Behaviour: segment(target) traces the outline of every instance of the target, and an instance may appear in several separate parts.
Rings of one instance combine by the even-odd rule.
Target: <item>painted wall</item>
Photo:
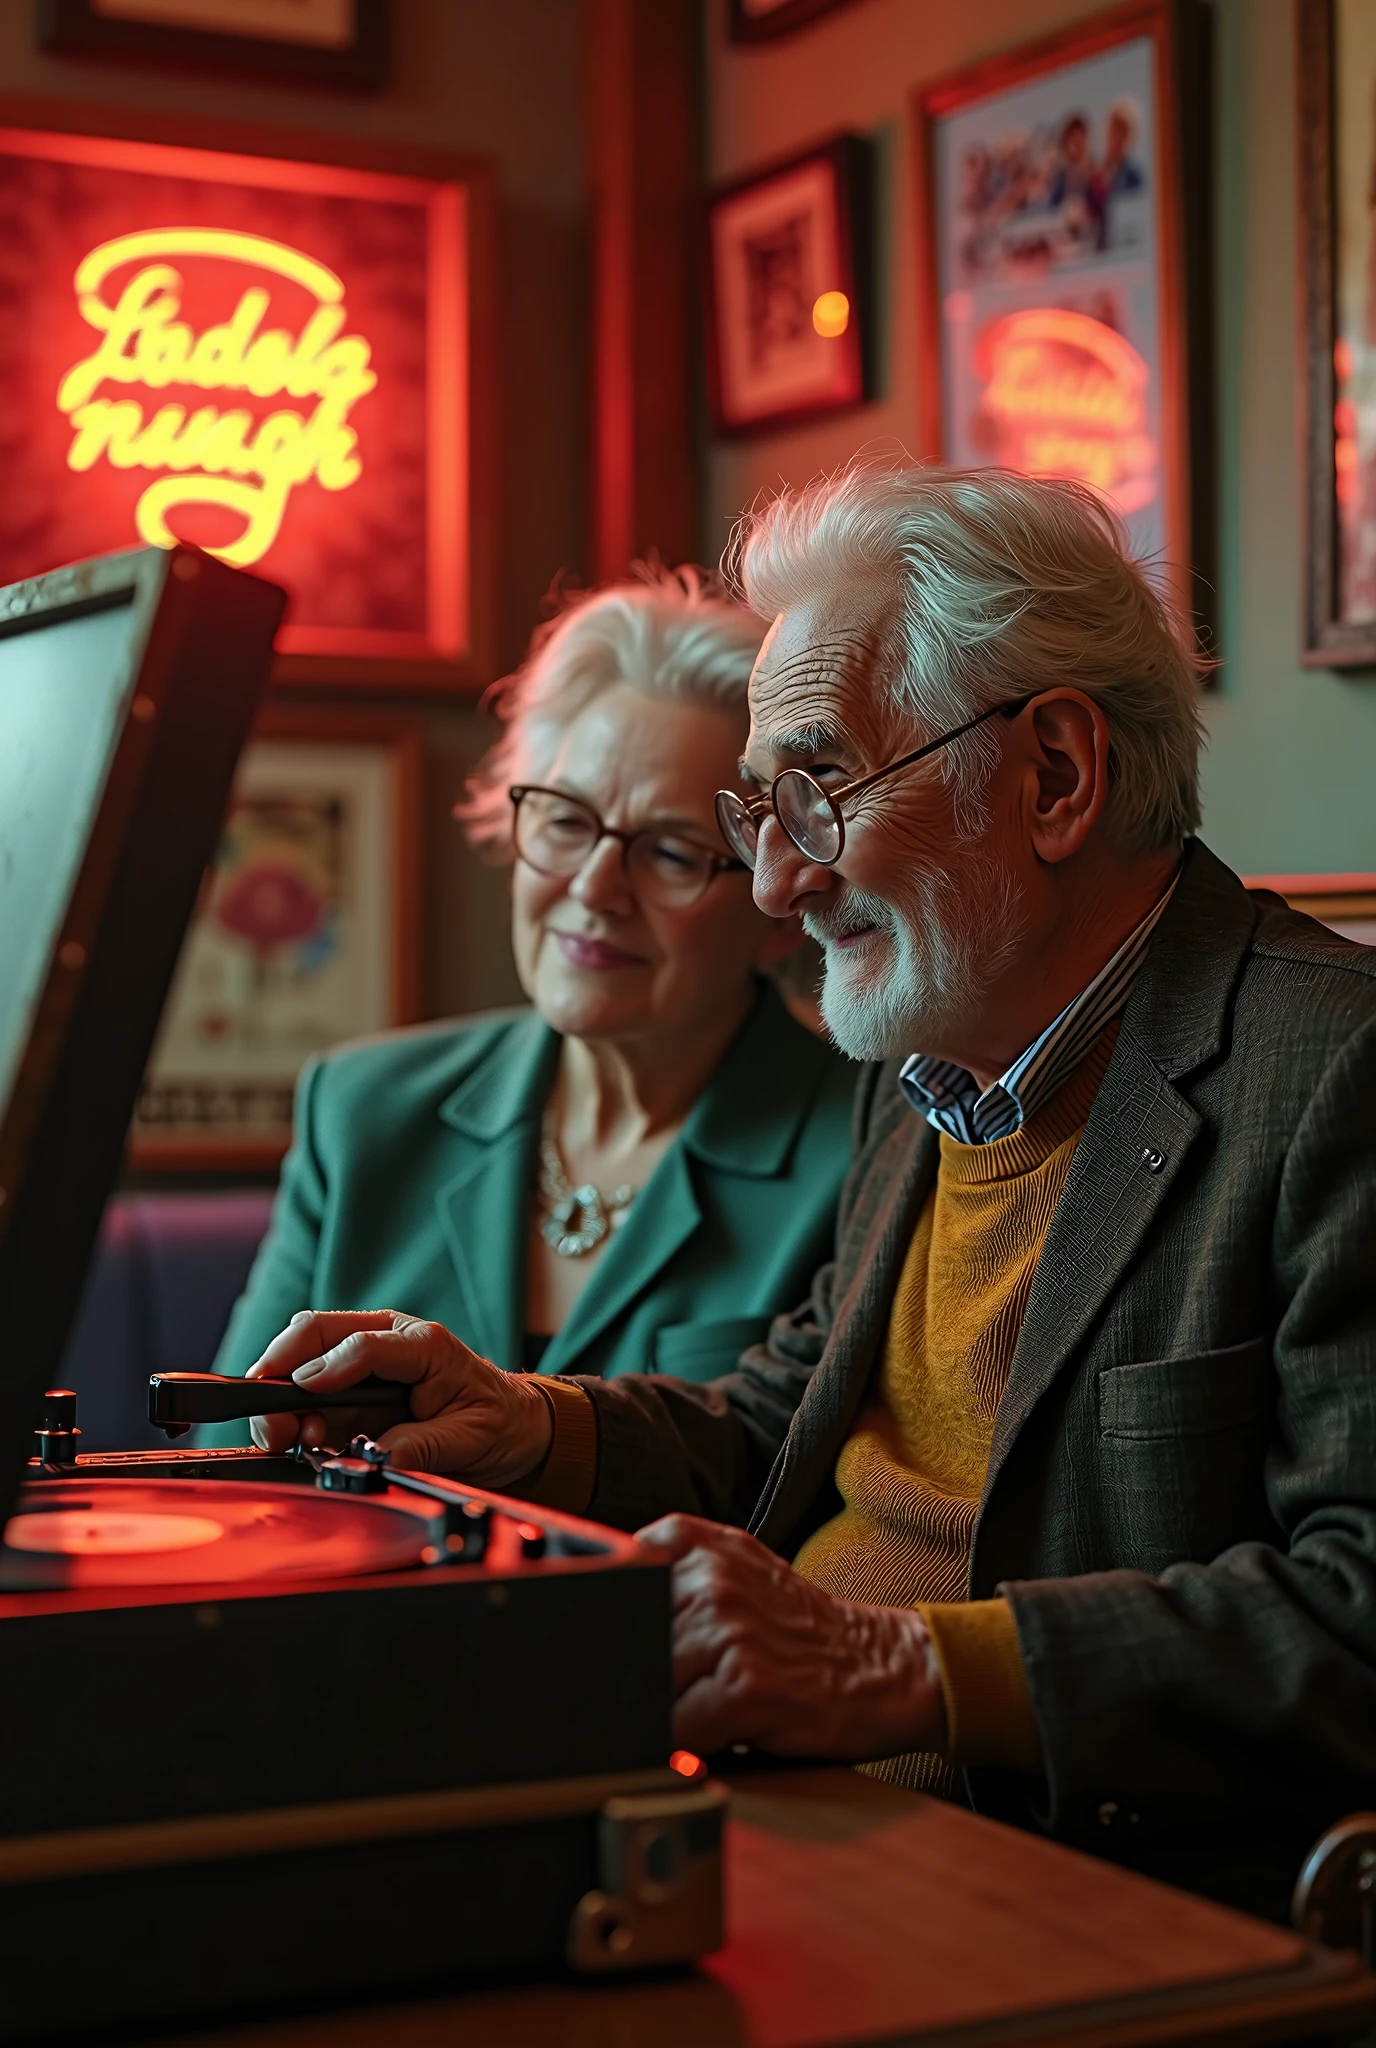
[[[1300,501],[1296,448],[1298,385],[1295,300],[1296,235],[1293,44],[1290,0],[1217,0],[1216,193],[1221,498],[1220,625],[1226,667],[1205,706],[1211,741],[1204,768],[1205,833],[1218,852],[1244,872],[1376,871],[1376,682],[1301,670]],[[910,91],[913,86],[1099,10],[1050,0],[970,0],[940,8],[925,0],[861,0],[780,45],[739,48],[725,41],[725,0],[709,0],[707,19],[708,172],[711,180],[730,178],[844,127],[871,136],[878,155],[879,397],[862,411],[738,443],[708,445],[704,469],[704,556],[715,559],[738,509],[782,481],[800,482],[863,449],[894,453],[915,446],[919,349],[914,306]]]
[[[515,663],[539,614],[539,600],[560,567],[584,570],[586,554],[586,242],[581,109],[582,15],[580,0],[500,0],[500,5],[456,5],[453,0],[395,0],[393,82],[385,93],[364,96],[188,71],[154,70],[48,56],[34,50],[29,0],[0,3],[0,84],[6,92],[342,134],[492,155],[497,165],[499,280],[499,650],[503,670]],[[468,702],[440,708],[422,702],[427,758],[424,861],[427,891],[424,973],[426,1013],[447,1014],[511,1000],[516,992],[506,937],[506,882],[469,858],[448,813],[468,768],[489,741],[493,725]]]

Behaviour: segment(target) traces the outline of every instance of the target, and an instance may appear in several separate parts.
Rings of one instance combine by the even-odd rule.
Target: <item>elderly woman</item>
[[[745,868],[726,853],[714,823],[713,792],[739,785],[738,759],[747,733],[746,690],[762,627],[689,570],[609,587],[577,601],[538,636],[501,704],[508,728],[458,808],[473,842],[511,857],[514,960],[531,1008],[396,1033],[336,1053],[305,1070],[275,1218],[221,1348],[218,1370],[243,1375],[296,1311],[383,1305],[445,1326],[500,1367],[549,1374],[663,1373],[701,1382],[722,1374],[803,1294],[826,1251],[847,1156],[852,1067],[790,1016],[770,976],[799,942],[796,927],[758,912]],[[317,1443],[331,1432],[314,1416],[301,1433]]]

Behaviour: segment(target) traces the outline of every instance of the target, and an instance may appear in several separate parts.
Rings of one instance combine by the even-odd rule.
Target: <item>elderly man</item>
[[[1376,1792],[1376,957],[1243,887],[1198,841],[1196,659],[1099,504],[1078,488],[999,474],[860,469],[770,505],[746,526],[740,564],[749,601],[774,622],[753,679],[747,774],[758,795],[720,799],[721,822],[768,912],[802,916],[826,952],[824,1015],[837,1042],[864,1061],[835,1261],[732,1377],[699,1387],[656,1376],[564,1382],[501,1375],[438,1328],[383,1314],[300,1318],[254,1369],[339,1386],[371,1371],[410,1383],[414,1421],[391,1434],[394,1455],[643,1531],[674,1556],[680,1741],[850,1758],[903,1785],[964,1793],[976,1807],[1261,1906],[1278,1905],[1307,1843],[1327,1820]]]

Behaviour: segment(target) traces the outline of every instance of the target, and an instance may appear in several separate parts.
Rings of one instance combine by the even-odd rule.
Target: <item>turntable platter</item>
[[[12,1566],[49,1586],[88,1587],[226,1583],[256,1579],[314,1579],[389,1571],[416,1565],[433,1537],[426,1517],[385,1499],[329,1497],[301,1487],[206,1480],[146,1481],[103,1479],[48,1480],[24,1487],[4,1535]]]
[[[88,1507],[80,1506],[40,1513],[21,1513],[13,1517],[6,1530],[6,1542],[14,1549],[51,1556],[111,1557],[118,1555],[143,1555],[196,1548],[224,1537],[224,1523],[206,1516],[162,1515],[105,1509],[93,1503]]]

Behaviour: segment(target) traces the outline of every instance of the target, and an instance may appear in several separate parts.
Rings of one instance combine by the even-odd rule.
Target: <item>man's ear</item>
[[[1035,853],[1048,863],[1059,863],[1079,850],[1100,820],[1109,794],[1109,727],[1101,707],[1082,692],[1064,688],[1041,695],[1029,709],[1027,748],[1028,827]]]

